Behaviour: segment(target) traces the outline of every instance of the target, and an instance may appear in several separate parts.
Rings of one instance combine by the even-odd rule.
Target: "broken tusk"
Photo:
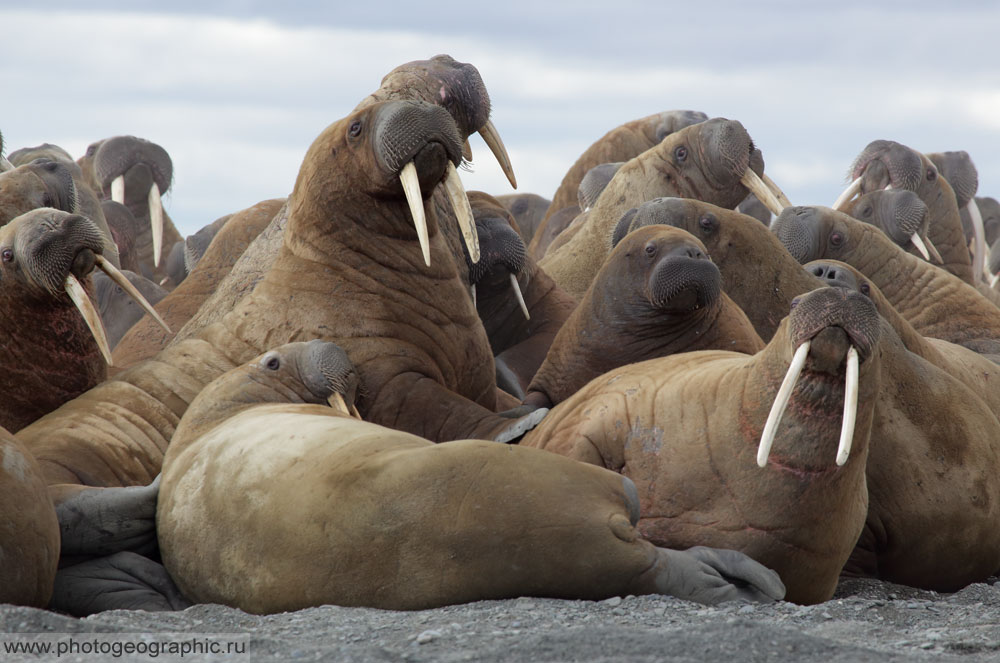
[[[400,174],[400,178],[417,233],[426,266],[431,266],[428,232],[420,186],[415,166],[412,161],[405,165]]]
[[[153,249],[153,261],[154,267],[158,267],[162,248],[163,224],[163,214],[161,197],[158,185],[154,182],[151,186],[148,195],[148,204],[151,226]]]
[[[518,282],[515,273],[510,273],[510,279],[513,291],[517,300],[526,320],[530,320],[530,315],[526,305]]]
[[[776,431],[791,396],[792,391],[805,364],[811,341],[805,341],[797,349],[790,364],[765,423],[757,455],[757,465],[762,468],[766,466],[771,447],[773,443]]]
[[[844,409],[841,433],[839,441],[836,462],[837,466],[843,466],[847,461],[852,447],[853,437],[857,413],[857,407],[859,383],[859,359],[857,349],[852,345],[849,349],[847,355]]]
[[[979,275],[983,273],[985,269],[986,257],[986,250],[985,231],[980,211],[974,198],[970,198],[966,208],[973,228],[974,239],[973,264],[972,262],[973,273],[979,281]]]
[[[95,255],[97,266],[108,275],[109,278],[118,285],[136,301],[168,334],[172,333],[168,326],[151,304],[145,298],[141,293],[128,279],[124,274],[120,271],[109,261],[101,255]]]
[[[480,249],[472,210],[457,170],[453,164],[449,162],[446,176],[444,182],[445,188],[451,201],[464,241],[472,262],[477,263],[480,257]]]
[[[111,182],[111,197],[113,201],[124,205],[125,197],[125,183],[123,175],[119,175]]]
[[[65,290],[82,315],[108,365],[112,365],[112,356],[102,321],[90,298],[80,282],[73,274],[68,274],[63,285]]]
[[[337,412],[349,417],[352,416],[346,404],[342,395],[338,392],[334,392],[328,399],[329,405]]]
[[[744,186],[760,200],[775,216],[779,216],[784,208],[771,191],[751,168],[747,168],[744,173],[740,181]]]
[[[765,173],[761,177],[762,181],[772,192],[783,207],[791,207],[792,204],[785,194],[771,178]]]
[[[517,184],[508,153],[492,121],[488,120],[479,131],[479,133],[496,158],[500,166],[513,188],[517,189]]]
[[[831,207],[837,211],[843,211],[842,208],[845,204],[854,198],[861,191],[861,178],[858,177],[841,193]]]
[[[926,261],[930,261],[930,255],[928,250],[922,239],[920,237],[918,233],[914,233],[911,237],[911,242],[920,252]]]
[[[470,143],[467,138],[463,143],[462,151],[463,159],[470,162],[473,160],[473,156]]]

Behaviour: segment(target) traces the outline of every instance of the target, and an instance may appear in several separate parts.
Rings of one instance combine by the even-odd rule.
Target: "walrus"
[[[905,189],[888,189],[869,192],[842,206],[842,211],[859,220],[879,228],[900,247],[914,255],[919,255],[929,262],[941,264],[943,260],[927,237],[929,223],[928,208],[915,192]]]
[[[521,400],[525,389],[544,359],[554,338],[576,305],[575,300],[558,288],[527,251],[515,221],[498,200],[482,192],[470,191],[468,195],[480,242],[480,260],[475,264],[467,257],[474,303],[487,335],[494,356],[498,385]]]
[[[96,273],[92,279],[94,299],[105,330],[114,361],[114,351],[124,335],[146,315],[146,311],[131,297],[129,293],[104,273]],[[144,276],[128,270],[122,270],[122,275],[142,294],[144,299],[153,307],[168,295],[167,291]],[[166,332],[150,317],[160,330]],[[122,366],[122,362],[117,362],[118,367]]]
[[[0,603],[20,605],[43,608],[48,604],[52,591],[59,555],[59,526],[52,503],[36,462],[18,441],[6,430],[0,426],[0,522]]]
[[[552,245],[539,263],[560,287],[576,298],[581,298],[610,250],[608,239],[615,225],[626,211],[650,199],[663,196],[677,196],[701,199],[732,209],[747,196],[749,186],[760,192],[771,192],[760,180],[759,174],[763,172],[763,159],[740,122],[716,118],[684,128],[670,135],[657,145],[627,162],[617,172],[589,211],[587,219],[575,236],[557,249]]]
[[[495,196],[496,200],[507,209],[515,220],[522,238],[526,245],[530,243],[550,204],[548,199],[533,193],[519,193],[515,194],[503,194]]]
[[[927,239],[942,258],[941,267],[971,285],[975,282],[972,273],[971,258],[965,241],[954,191],[947,181],[939,175],[938,169],[925,155],[897,142],[886,140],[871,141],[857,157],[851,167],[852,182],[832,205],[833,209],[844,211],[846,205],[855,195],[892,187],[914,191],[927,206],[929,221]]]
[[[927,158],[936,166],[940,174],[951,186],[955,195],[966,245],[971,254],[973,276],[977,284],[983,280],[988,249],[983,216],[974,198],[979,186],[977,169],[968,152],[964,150],[926,153]]]
[[[754,354],[764,345],[744,313],[721,289],[721,275],[698,240],[683,230],[663,225],[643,226],[620,239],[576,308],[559,331],[545,359],[528,388],[524,402],[542,407],[550,407],[563,401],[593,379],[617,367],[669,354],[707,349],[721,349]],[[641,205],[634,214],[644,218],[656,203]]]
[[[792,207],[786,209],[774,222],[771,229],[793,256],[802,264],[824,258],[839,260],[855,267],[877,286],[895,308],[922,335],[946,340],[988,355],[1000,355],[1000,310],[973,287],[953,274],[905,252],[878,229],[845,214],[825,207]]]
[[[1000,570],[1000,478],[1000,398],[993,386],[1000,377],[1000,367],[967,349],[941,340],[923,338],[899,315],[874,284],[855,269],[841,262],[825,260],[808,263],[807,269],[830,284],[859,292],[872,300],[882,319],[881,370],[884,383],[895,387],[878,391],[866,472],[869,495],[867,523],[843,572],[847,575],[862,575],[936,591],[956,591],[973,582],[982,582]]]
[[[520,442],[620,472],[635,481],[641,505],[640,533],[655,544],[667,541],[737,549],[778,572],[787,589],[786,599],[803,604],[829,600],[865,522],[868,503],[865,475],[875,398],[880,389],[880,319],[870,299],[841,288],[823,287],[795,298],[790,312],[766,347],[754,355],[715,350],[676,354],[618,368],[598,377],[560,404]]]
[[[39,208],[19,216],[0,228],[0,311],[0,333],[4,370],[0,379],[0,390],[4,395],[0,409],[0,426],[15,432],[103,381],[107,375],[107,365],[111,358],[110,346],[99,315],[90,298],[90,273],[97,266],[132,297],[138,292],[103,255],[105,236],[89,218],[50,208]],[[140,306],[151,307],[140,296]]]
[[[684,552],[659,548],[642,539],[634,528],[638,505],[634,486],[618,474],[532,449],[469,439],[441,444],[349,417],[346,410],[358,388],[358,378],[344,352],[334,344],[315,341],[287,344],[227,373],[204,388],[185,413],[165,458],[157,524],[164,563],[186,596],[198,602],[222,603],[261,615],[326,604],[394,609],[423,609],[477,600],[535,596],[594,599],[623,594],[667,593],[708,604],[731,599],[773,600],[783,593],[774,573],[732,551],[691,550]]]

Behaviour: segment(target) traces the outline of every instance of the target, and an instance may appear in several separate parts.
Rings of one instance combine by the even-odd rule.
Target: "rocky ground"
[[[80,619],[28,608],[0,605],[0,661],[66,660],[73,661],[122,660],[147,661],[687,661],[889,661],[1000,661],[1000,585],[995,577],[988,583],[972,585],[955,594],[939,594],[873,581],[843,581],[834,600],[815,606],[727,603],[712,608],[666,597],[631,597],[594,602],[526,598],[483,602],[416,612],[397,612],[328,606],[269,616],[257,616],[217,605],[200,605],[178,613],[112,611]],[[11,644],[52,648],[49,654],[11,652]],[[77,649],[57,657],[58,645]],[[128,642],[136,651],[123,654]],[[231,642],[235,652],[225,653]]]

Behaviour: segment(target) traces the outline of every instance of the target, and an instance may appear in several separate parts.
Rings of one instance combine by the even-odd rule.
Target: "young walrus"
[[[593,379],[617,367],[666,355],[697,350],[718,349],[754,354],[764,346],[746,315],[721,289],[721,275],[700,242],[686,231],[663,225],[643,226],[625,236],[612,251],[579,304],[561,328],[528,389],[524,402],[541,407],[549,407],[566,399]],[[644,204],[635,214],[644,217],[649,206]]]
[[[706,603],[735,599],[768,600],[780,598],[784,590],[774,573],[736,552],[701,548],[681,552],[652,546],[635,532],[639,500],[631,481],[618,474],[539,451],[472,439],[440,444],[353,418],[347,412],[358,390],[358,379],[345,353],[337,345],[317,340],[287,344],[223,375],[205,388],[186,411],[165,457],[157,520],[163,562],[186,596],[196,601],[224,603],[254,613],[271,613],[327,604],[395,609],[421,609],[456,603],[527,595],[589,599],[628,594],[665,593]]]

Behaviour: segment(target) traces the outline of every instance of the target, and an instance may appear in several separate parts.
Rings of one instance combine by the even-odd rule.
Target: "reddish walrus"
[[[653,543],[668,541],[677,546],[700,545],[738,549],[780,574],[790,601],[812,603],[828,600],[864,526],[868,505],[865,471],[875,399],[881,385],[879,336],[881,321],[870,299],[841,288],[820,288],[793,300],[793,308],[768,345],[754,356],[722,351],[702,351],[669,356],[616,369],[596,379],[554,409],[522,442],[620,472],[636,483],[642,509],[638,530]]]
[[[754,355],[764,345],[743,312],[721,289],[721,275],[698,240],[685,231],[665,225],[649,225],[631,232],[618,242],[578,306],[563,326],[528,389],[525,402],[542,407],[550,407],[564,400],[598,376],[620,366],[670,354],[707,349],[730,350]],[[642,220],[655,215],[656,201],[641,206],[633,213]]]
[[[348,411],[359,382],[345,353],[333,343],[312,341],[287,344],[227,373],[208,385],[187,409],[165,459],[157,522],[164,563],[186,595],[198,602],[224,603],[254,613],[272,613],[328,604],[395,609],[423,609],[478,600],[533,596],[590,599],[629,594],[664,593],[708,604],[736,598],[767,601],[782,597],[783,589],[775,574],[738,552],[700,548],[684,551],[656,548],[637,533],[638,501],[632,482],[615,473],[532,449],[471,439],[440,444],[350,417]]]

